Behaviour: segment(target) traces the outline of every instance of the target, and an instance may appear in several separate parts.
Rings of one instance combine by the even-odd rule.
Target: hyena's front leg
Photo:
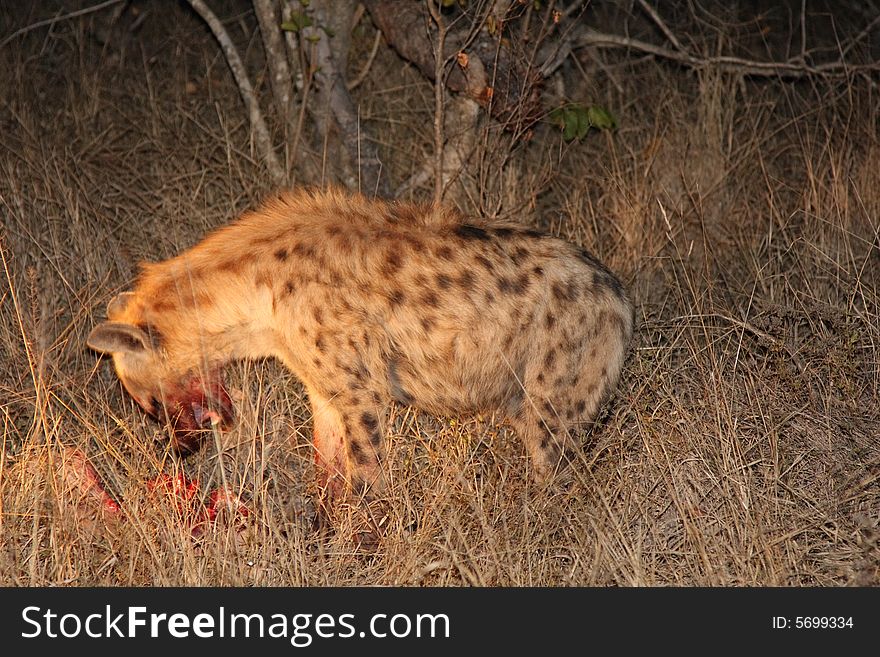
[[[378,402],[379,394],[359,389],[349,389],[330,398],[309,390],[313,413],[313,437],[318,478],[322,496],[331,504],[351,495],[357,498],[371,499],[380,496],[385,487],[385,481],[382,469],[382,460],[384,455],[383,442],[386,408]]]
[[[348,479],[345,452],[345,432],[343,420],[338,410],[317,392],[309,389],[308,394],[311,403],[314,456],[320,499],[328,501],[344,497]]]

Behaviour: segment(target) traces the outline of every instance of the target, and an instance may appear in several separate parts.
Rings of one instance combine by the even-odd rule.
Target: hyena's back
[[[380,486],[385,414],[391,398],[434,413],[454,415],[477,410],[501,411],[521,435],[541,477],[552,473],[568,447],[574,447],[577,429],[587,427],[618,380],[632,328],[632,310],[617,278],[588,253],[568,243],[519,226],[490,224],[464,218],[454,211],[404,203],[389,203],[334,193],[292,193],[264,205],[174,259],[148,267],[124,306],[112,310],[104,334],[130,327],[123,339],[109,339],[97,328],[89,342],[100,351],[113,351],[119,375],[142,405],[150,397],[149,378],[165,379],[165,389],[192,389],[184,374],[201,363],[218,364],[231,358],[273,356],[280,358],[304,383],[312,403],[316,449],[329,479]],[[131,356],[130,334],[147,327],[151,342],[162,344],[161,356]]]

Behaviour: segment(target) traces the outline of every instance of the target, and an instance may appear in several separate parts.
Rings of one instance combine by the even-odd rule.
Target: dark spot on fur
[[[375,431],[378,427],[378,418],[373,414],[366,411],[362,413],[360,420],[361,424],[367,432],[371,432]]]
[[[393,309],[394,308],[401,305],[405,302],[405,294],[399,289],[393,289],[389,295],[389,301]]]
[[[398,402],[405,405],[411,405],[415,399],[405,390],[400,379],[398,368],[398,363],[396,358],[392,358],[388,364],[388,373],[389,385],[392,397]]]
[[[370,457],[360,443],[355,440],[350,440],[348,444],[349,453],[354,461],[361,466],[369,464],[371,461]]]
[[[547,351],[544,357],[544,367],[549,368],[554,364],[556,357],[556,350],[551,348],[551,349]]]
[[[472,289],[474,284],[475,280],[473,273],[468,270],[464,270],[459,276],[457,280],[458,285],[464,290],[468,290]]]
[[[511,229],[506,227],[501,227],[499,228],[495,228],[492,232],[497,236],[501,238],[506,238],[515,232]]]
[[[494,294],[490,291],[486,291],[484,295],[484,298],[487,304],[492,304],[495,300]]]
[[[434,326],[434,320],[429,317],[423,317],[420,321],[421,326],[426,333],[430,332]]]
[[[437,307],[439,303],[439,299],[437,294],[432,291],[428,291],[423,293],[421,297],[421,301],[426,305],[432,307]]]
[[[452,283],[451,279],[448,275],[440,273],[442,274],[437,274],[435,278],[438,289],[444,290],[448,289]]]
[[[577,254],[580,259],[596,271],[593,280],[595,286],[611,290],[617,297],[622,297],[624,293],[622,285],[619,280],[605,265],[589,252],[583,249],[578,249]]]
[[[514,251],[512,255],[512,258],[515,263],[519,263],[522,260],[529,254],[529,250],[519,245]]]
[[[324,353],[325,347],[323,336],[320,332],[315,339],[315,346],[319,353]]]
[[[530,281],[528,273],[523,273],[515,280],[505,277],[498,278],[497,285],[499,292],[504,293],[512,293],[520,295],[524,293],[528,286]]]
[[[216,266],[216,270],[223,272],[238,272],[246,262],[241,258],[237,258],[220,262]]]
[[[399,251],[391,249],[387,253],[385,262],[383,266],[383,272],[387,275],[391,276],[401,269],[402,265],[402,257]]]
[[[549,330],[554,327],[556,323],[556,319],[553,314],[548,312],[545,318],[545,327]]]
[[[286,261],[288,259],[289,255],[287,248],[284,247],[277,249],[274,253],[275,258],[282,262]]]
[[[299,257],[306,258],[313,258],[316,254],[314,247],[311,245],[300,243],[298,243],[293,246],[292,251],[295,254]]]
[[[585,412],[586,408],[586,402],[583,400],[579,400],[577,403],[575,408],[577,413],[581,415]]]
[[[593,396],[597,389],[597,383],[594,381],[587,386],[587,394]]]
[[[481,254],[475,256],[475,259],[487,272],[492,273],[494,270],[494,264],[485,256]]]
[[[523,235],[533,238],[542,238],[546,236],[545,234],[540,231],[533,229],[529,229],[522,232]]]
[[[295,287],[292,281],[287,281],[284,286],[284,291],[287,296],[291,296],[293,295],[295,291]]]
[[[552,403],[548,400],[544,400],[542,404],[544,411],[551,416],[555,417],[556,415],[555,409],[553,407]]]
[[[463,224],[456,227],[454,230],[455,235],[465,240],[472,240],[483,241],[491,239],[489,235],[484,229],[467,224]]]
[[[410,246],[411,249],[416,252],[419,253],[423,252],[425,247],[421,240],[416,237],[412,235],[405,234],[398,237],[403,241]]]
[[[437,249],[436,253],[437,257],[443,260],[448,261],[452,260],[454,256],[452,249],[448,246],[442,246]]]
[[[536,379],[538,383],[544,383],[545,379],[545,377],[543,373],[538,373]]]
[[[535,266],[532,271],[537,277],[541,277],[542,276],[544,272],[542,267],[540,266]]]
[[[567,302],[572,302],[576,299],[578,291],[573,283],[569,282],[564,285],[558,282],[554,282],[551,287],[552,293],[557,300]]]

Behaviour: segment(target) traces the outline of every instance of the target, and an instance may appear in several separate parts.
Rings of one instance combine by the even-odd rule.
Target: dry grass
[[[151,18],[138,36],[120,35],[104,47],[89,32],[92,20],[72,21],[34,32],[0,51],[0,206],[3,268],[0,272],[0,421],[4,447],[0,461],[0,585],[341,585],[864,585],[880,580],[880,322],[877,315],[880,265],[880,103],[866,81],[753,84],[705,71],[699,75],[657,64],[621,62],[568,79],[568,96],[597,100],[618,111],[623,127],[615,136],[593,135],[582,145],[563,146],[546,126],[517,147],[488,125],[473,167],[454,196],[471,210],[511,215],[582,242],[624,275],[637,304],[638,330],[620,391],[608,409],[571,486],[563,490],[539,491],[529,477],[524,449],[491,418],[432,418],[396,407],[390,442],[392,521],[376,553],[358,552],[345,534],[317,534],[306,520],[312,479],[308,407],[300,384],[274,362],[236,365],[230,374],[239,391],[240,426],[182,465],[164,452],[161,432],[123,395],[111,367],[83,347],[109,296],[132,280],[139,260],[167,258],[271,191],[249,149],[243,113],[217,49],[196,19],[171,4]],[[359,94],[397,182],[417,168],[429,142],[430,88],[383,50]],[[242,534],[223,524],[201,541],[193,541],[172,508],[147,496],[145,481],[182,468],[208,489],[224,483],[250,500],[255,519]],[[66,481],[65,445],[85,450],[113,492],[126,500],[129,522],[108,529],[84,516]],[[16,15],[0,32],[20,27],[29,17]]]

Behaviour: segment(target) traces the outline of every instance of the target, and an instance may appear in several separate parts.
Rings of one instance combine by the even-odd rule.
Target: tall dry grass
[[[375,553],[358,550],[346,531],[317,533],[309,521],[313,483],[308,405],[298,381],[272,361],[231,367],[239,418],[237,427],[185,463],[167,454],[160,427],[147,420],[122,390],[109,364],[84,348],[84,337],[103,315],[105,302],[134,278],[139,260],[168,258],[272,191],[248,144],[245,119],[225,66],[203,26],[181,7],[168,6],[145,22],[139,33],[96,39],[94,19],[74,20],[29,34],[0,51],[0,207],[3,265],[0,276],[0,584],[7,585],[803,585],[876,585],[880,571],[880,322],[878,316],[880,201],[880,114],[875,86],[868,81],[755,82],[608,55],[602,68],[565,74],[565,95],[601,102],[619,114],[623,126],[615,135],[593,134],[582,144],[565,145],[547,125],[521,144],[486,123],[471,167],[451,195],[468,210],[514,217],[582,243],[623,274],[637,306],[638,330],[620,390],[603,415],[570,487],[546,491],[534,486],[521,444],[491,417],[433,418],[397,406],[388,438],[391,511],[385,538]],[[384,49],[358,94],[396,181],[416,170],[430,150],[431,88]],[[200,478],[203,493],[222,484],[246,497],[254,514],[244,531],[229,521],[195,542],[174,505],[150,495],[145,483],[165,471]],[[70,445],[83,450],[127,511],[127,522],[107,525],[85,513],[71,481]],[[24,12],[9,12],[2,33],[35,19]]]

